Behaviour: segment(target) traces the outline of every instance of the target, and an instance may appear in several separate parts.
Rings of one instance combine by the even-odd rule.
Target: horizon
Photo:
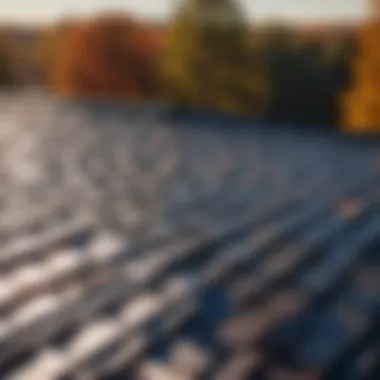
[[[119,12],[128,13],[138,18],[152,22],[164,23],[169,20],[177,0],[99,0],[86,0],[79,3],[73,0],[49,0],[36,0],[37,4],[32,11],[21,4],[21,0],[14,0],[6,8],[0,9],[0,24],[35,26],[53,23],[63,19],[72,18],[86,18],[104,12]],[[240,0],[249,21],[258,23],[275,22],[283,22],[297,25],[312,24],[354,24],[360,22],[369,15],[369,0],[308,0],[308,5],[302,0],[290,0],[284,5],[281,0]]]

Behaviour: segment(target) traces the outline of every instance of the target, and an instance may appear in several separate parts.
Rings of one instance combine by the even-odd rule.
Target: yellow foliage
[[[380,133],[380,47],[379,43],[380,35],[380,20],[372,20],[361,29],[358,34],[359,49],[358,54],[353,63],[353,72],[354,76],[352,86],[348,93],[343,96],[342,103],[342,124],[343,130],[350,133],[369,134]]]
[[[42,68],[45,75],[45,80],[50,84],[54,75],[53,71],[61,54],[65,42],[75,27],[74,21],[70,21],[68,20],[46,28],[42,33],[40,38],[35,48],[34,55],[35,60],[37,61]]]

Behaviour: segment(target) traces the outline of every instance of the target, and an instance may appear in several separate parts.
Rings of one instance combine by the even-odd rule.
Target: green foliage
[[[248,42],[249,32],[237,3],[231,0],[188,0],[181,4],[167,33],[165,43],[162,67],[164,92],[166,96],[177,104],[206,109],[243,114],[262,114],[265,110],[268,97],[268,88],[265,72],[254,60],[249,48]]]
[[[271,84],[272,98],[267,114],[271,120],[306,123],[334,123],[336,118],[336,97],[344,79],[337,80],[337,71],[341,69],[334,56],[331,52],[330,61],[324,57],[324,52],[321,46],[309,44],[300,43],[292,32],[283,26],[275,26],[261,31],[254,37],[254,50],[268,70]]]

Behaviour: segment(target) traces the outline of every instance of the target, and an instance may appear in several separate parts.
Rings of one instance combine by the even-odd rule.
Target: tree
[[[356,45],[353,33],[349,32],[345,32],[344,34],[327,42],[324,46],[322,52],[322,65],[328,79],[327,87],[329,90],[329,95],[326,99],[330,104],[330,111],[328,115],[331,121],[337,126],[340,124],[341,104],[341,98],[343,93],[347,91],[352,81],[351,68],[351,64],[356,52]]]
[[[35,47],[35,59],[38,63],[42,73],[43,79],[46,84],[51,84],[52,74],[57,64],[57,61],[64,44],[69,35],[75,27],[76,23],[72,20],[64,20],[43,30]]]
[[[234,113],[245,114],[262,114],[265,110],[268,97],[268,91],[267,82],[264,70],[255,61],[249,49],[249,32],[237,2],[233,0],[190,0],[181,2],[167,31],[164,46],[162,72],[164,93],[174,104],[188,106],[202,109],[217,110]]]
[[[344,131],[357,133],[370,134],[380,132],[380,48],[378,43],[380,35],[380,16],[375,7],[375,17],[360,29],[358,36],[358,53],[353,62],[353,82],[351,88],[344,94],[342,102],[342,125]]]
[[[1,87],[13,85],[15,81],[13,70],[13,65],[12,61],[13,61],[12,51],[7,40],[5,36],[0,36],[0,85]]]
[[[107,14],[88,21],[76,27],[67,37],[55,62],[52,73],[52,85],[60,94],[71,96],[126,98],[137,98],[153,96],[157,91],[156,67],[157,63],[157,43],[151,34],[141,25],[127,17],[117,15]]]
[[[323,124],[331,120],[333,109],[333,92],[327,67],[323,64],[320,45],[301,43],[293,32],[283,25],[271,25],[257,33],[253,41],[255,54],[259,56],[264,66],[268,68],[272,96],[268,110],[268,116],[270,120],[284,122],[296,122],[303,125],[304,123]]]

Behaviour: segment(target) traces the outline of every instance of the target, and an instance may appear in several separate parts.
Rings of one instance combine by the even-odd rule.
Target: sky
[[[50,22],[68,16],[86,16],[102,10],[121,10],[133,13],[143,18],[166,19],[170,14],[173,7],[178,0],[0,0],[0,21],[36,23],[43,22]],[[300,23],[327,21],[334,21],[344,22],[359,21],[367,15],[369,8],[369,0],[241,0],[250,19],[254,21],[282,20]]]

